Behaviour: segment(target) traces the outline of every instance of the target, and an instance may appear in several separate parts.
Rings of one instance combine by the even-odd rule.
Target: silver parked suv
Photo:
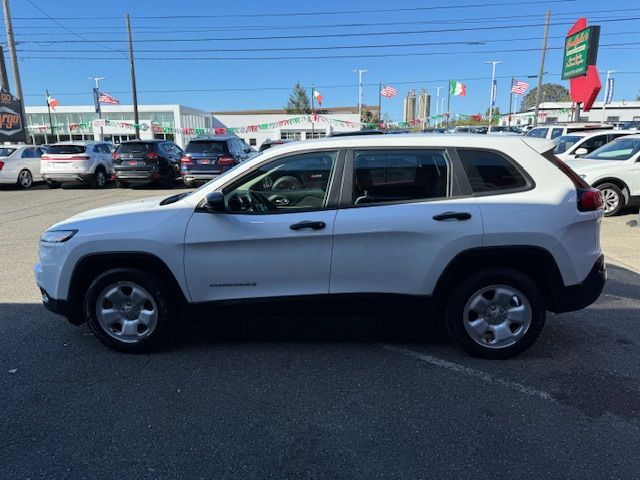
[[[63,182],[81,182],[88,183],[95,188],[103,188],[114,172],[112,162],[112,144],[108,142],[90,141],[73,141],[56,143],[50,146],[47,151],[41,158],[41,164],[40,168],[42,177],[50,188],[58,188]]]

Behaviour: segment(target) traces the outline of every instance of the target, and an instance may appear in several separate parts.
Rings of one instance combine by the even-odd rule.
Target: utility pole
[[[136,139],[140,139],[139,117],[135,73],[134,59],[133,50],[131,29],[130,22],[130,17],[128,13],[126,16],[126,24],[128,32],[129,54],[130,70],[131,74],[132,90],[132,94],[134,114],[134,121],[135,135]]]
[[[502,63],[501,61],[487,61],[484,63],[492,65],[492,76],[490,96],[489,115],[489,120],[488,131],[492,130],[491,129],[491,125],[493,120],[493,111],[495,104],[497,89],[496,81],[495,77],[496,65]]]
[[[509,107],[508,124],[509,128],[511,125],[512,116],[513,104],[513,93],[514,81],[514,77],[511,77],[511,83],[510,98]]]
[[[6,69],[4,53],[2,46],[0,44],[0,88],[4,89],[4,90],[9,92],[10,90],[8,78]]]
[[[613,70],[606,70],[606,77],[605,90],[602,108],[601,124],[605,122],[605,114],[606,106],[608,99],[608,98],[611,94],[610,90],[612,86],[609,84],[610,80],[611,74],[616,72]]]
[[[358,74],[358,114],[361,121],[362,99],[363,94],[362,83],[362,74],[368,72],[368,70],[364,69],[354,69],[353,72],[357,72]]]
[[[93,92],[95,107],[96,111],[98,114],[99,119],[102,119],[102,113],[100,105],[99,98],[100,93],[99,84],[100,80],[107,79],[104,77],[88,77],[89,80],[93,80],[95,82],[95,86]],[[100,127],[100,131],[99,140],[102,141],[104,140],[104,129],[101,123]]]
[[[314,92],[315,88],[312,84],[311,89],[311,116],[310,116],[312,131],[312,139],[315,138],[314,116],[314,108],[315,110],[314,101]]]
[[[551,12],[549,9],[547,12],[545,26],[543,41],[541,60],[539,72],[538,77],[538,83],[536,95],[536,101],[534,113],[533,126],[537,126],[538,122],[539,107],[542,88],[543,82],[543,77],[545,61],[546,51],[547,51],[548,35],[550,20]]]
[[[21,104],[21,115],[24,123],[23,126],[26,132],[27,124],[27,120],[21,84],[16,48],[9,5],[7,0],[2,0],[3,4],[3,10],[5,21],[7,44],[12,65],[12,69],[14,86],[14,97],[20,100]]]

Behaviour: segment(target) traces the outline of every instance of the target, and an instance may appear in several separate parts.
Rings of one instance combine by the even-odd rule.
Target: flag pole
[[[378,115],[378,129],[382,123],[381,100],[381,96],[382,84],[380,81],[379,86],[379,97],[378,108],[379,106]]]
[[[514,77],[511,77],[511,87],[509,109],[508,125],[510,128],[511,124],[512,117],[513,103],[513,93],[514,81]]]
[[[449,117],[450,111],[451,91],[451,80],[449,80],[448,91],[447,107],[446,118],[446,125],[449,126],[449,122],[450,118]]]
[[[314,108],[314,92],[315,88],[312,84],[311,89],[311,118],[310,116],[312,131],[312,139],[315,135],[315,132],[313,118],[315,106]]]
[[[48,90],[45,90],[47,107],[48,109],[48,115],[50,128],[50,132],[52,136],[54,135],[54,131],[53,126],[51,113],[49,99],[49,94]]]

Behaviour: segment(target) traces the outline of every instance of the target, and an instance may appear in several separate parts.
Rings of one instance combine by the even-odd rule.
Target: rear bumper
[[[62,172],[58,173],[52,172],[46,172],[41,174],[42,178],[46,180],[50,180],[62,183],[67,182],[85,182],[87,183],[93,180],[95,175],[92,173],[70,173]]]
[[[191,181],[208,181],[212,179],[216,178],[224,172],[216,173],[203,173],[193,172],[195,173],[187,172],[181,172],[181,176],[184,180]]]
[[[550,290],[551,295],[548,302],[547,309],[552,312],[559,313],[580,310],[590,305],[598,299],[602,292],[606,281],[606,268],[603,254],[596,261],[591,270],[583,282],[575,285],[567,286],[553,286]]]

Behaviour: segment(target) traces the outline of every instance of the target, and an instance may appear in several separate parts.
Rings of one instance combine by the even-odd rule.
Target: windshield
[[[86,152],[86,147],[82,145],[74,145],[51,145],[47,151],[48,154],[80,154]]]
[[[4,157],[9,156],[15,152],[16,150],[15,148],[11,148],[3,147],[1,148],[0,149],[0,156]]]
[[[640,151],[640,138],[626,138],[613,141],[601,147],[584,157],[585,159],[604,160],[628,160]]]
[[[186,149],[186,153],[204,153],[223,154],[228,153],[226,141],[191,141],[188,145]]]
[[[116,153],[122,154],[131,153],[150,153],[154,151],[154,144],[150,143],[136,142],[131,143],[123,143],[118,146]]]
[[[556,154],[560,154],[565,152],[583,137],[579,136],[563,135],[552,140],[557,144],[553,151]]]

